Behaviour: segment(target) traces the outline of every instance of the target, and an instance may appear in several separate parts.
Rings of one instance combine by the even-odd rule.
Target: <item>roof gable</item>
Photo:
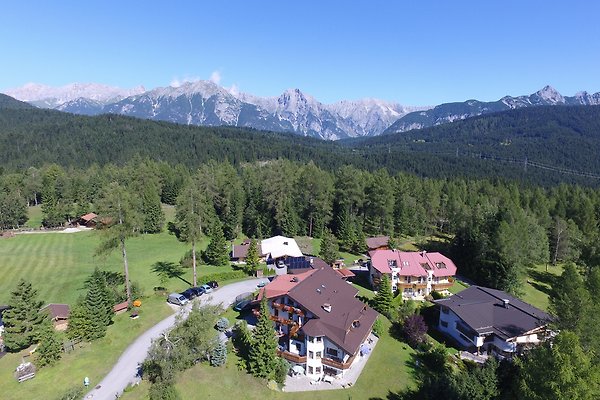
[[[265,255],[269,255],[274,259],[286,256],[293,257],[302,257],[303,255],[295,240],[293,238],[289,238],[282,236],[275,236],[270,238],[262,240],[261,243],[261,253]]]
[[[502,291],[478,286],[471,286],[463,291],[445,299],[437,300],[436,303],[449,308],[478,334],[492,332],[504,339],[516,337],[547,324],[551,318],[548,314]],[[505,300],[509,301],[505,307]]]

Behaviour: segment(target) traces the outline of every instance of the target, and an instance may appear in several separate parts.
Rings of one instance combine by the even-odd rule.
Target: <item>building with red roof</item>
[[[303,273],[280,275],[260,290],[258,298],[266,297],[269,307],[270,316],[279,337],[279,345],[278,354],[296,366],[301,366],[309,378],[318,379],[325,375],[342,376],[360,356],[362,351],[367,347],[373,324],[379,314],[356,298],[358,290],[346,282],[338,272],[328,266],[322,268],[309,269]]]
[[[371,259],[369,269],[369,279],[372,286],[378,286],[383,275],[387,275],[390,279],[393,291],[400,291],[404,299],[420,299],[434,291],[444,294],[449,294],[448,290],[453,283],[453,279],[456,274],[457,269],[452,260],[437,252],[405,252],[394,250],[375,250],[368,253]]]

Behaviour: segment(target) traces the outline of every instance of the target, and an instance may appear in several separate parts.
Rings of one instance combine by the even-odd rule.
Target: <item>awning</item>
[[[303,366],[299,365],[295,365],[292,369],[292,370],[294,373],[295,374],[304,374],[305,370]]]

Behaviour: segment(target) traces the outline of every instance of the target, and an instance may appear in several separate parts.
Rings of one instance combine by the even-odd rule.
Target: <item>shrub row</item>
[[[220,284],[221,282],[230,280],[246,278],[247,274],[243,271],[232,271],[226,272],[214,273],[199,277],[198,281],[198,285],[204,284],[210,281],[216,281]]]

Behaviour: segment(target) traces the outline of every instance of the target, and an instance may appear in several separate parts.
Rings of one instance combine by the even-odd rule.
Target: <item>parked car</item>
[[[177,305],[183,306],[183,305],[187,304],[189,300],[186,297],[179,293],[172,293],[167,297],[167,302]]]
[[[196,291],[191,288],[190,288],[180,293],[182,294],[186,299],[191,300],[196,297],[197,297],[197,295]]]
[[[212,280],[214,281],[211,281],[207,282],[207,285],[214,289],[218,288],[219,286],[217,282],[217,281]]]
[[[250,299],[245,299],[238,302],[234,305],[233,310],[237,311],[239,312],[244,311],[250,308],[252,300]]]
[[[196,294],[197,298],[198,297],[205,293],[205,289],[201,286],[197,287],[192,287],[191,290],[193,290]]]
[[[264,288],[262,287],[266,286],[267,282],[263,280],[264,281],[259,282],[257,285],[258,288]]]
[[[200,286],[204,289],[205,293],[210,293],[214,290],[207,284],[203,284],[205,285]]]

